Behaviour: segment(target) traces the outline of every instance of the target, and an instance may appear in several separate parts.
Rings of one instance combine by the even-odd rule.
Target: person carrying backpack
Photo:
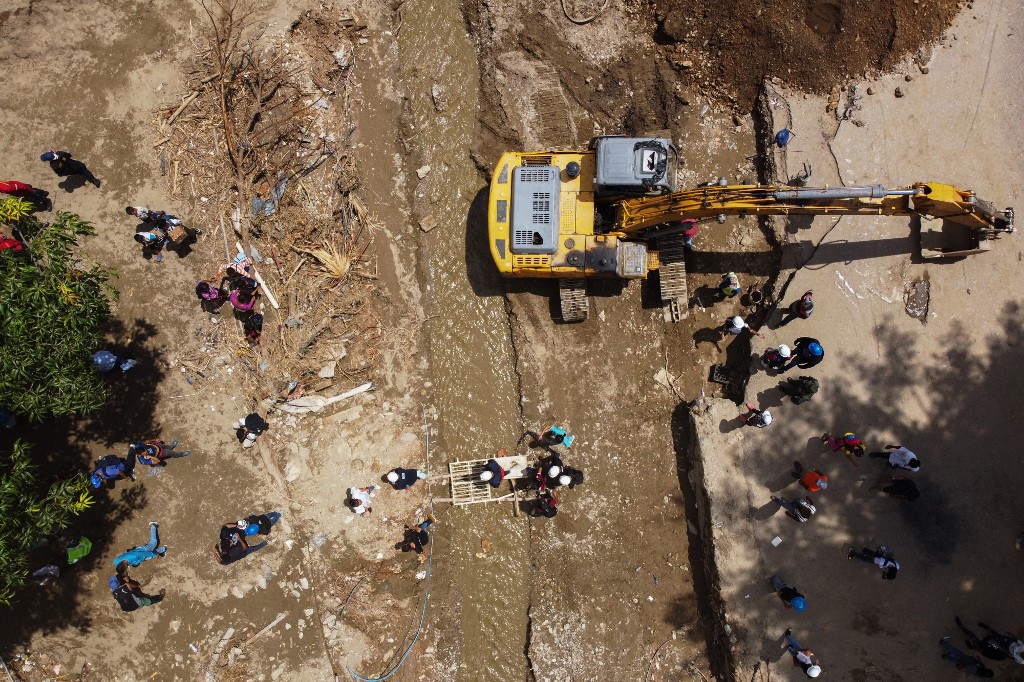
[[[178,439],[168,445],[159,439],[150,439],[129,445],[128,458],[133,456],[141,463],[152,467],[161,466],[166,466],[166,459],[186,457],[190,455],[190,451],[176,452],[174,451],[178,444]]]
[[[90,482],[93,488],[100,489],[106,482],[114,482],[120,479],[136,480],[133,469],[134,457],[130,462],[114,454],[109,454],[97,461],[97,466],[90,474]]]
[[[768,370],[779,371],[791,357],[791,351],[789,347],[782,343],[778,348],[769,348],[765,350],[760,362],[761,366]]]
[[[140,584],[129,576],[126,571],[111,577],[109,583],[112,594],[123,612],[130,612],[162,601],[167,591],[162,588],[157,595],[148,595],[143,592]]]
[[[778,389],[786,395],[790,396],[791,401],[795,404],[801,404],[810,401],[819,388],[819,383],[815,378],[807,376],[801,376],[795,379],[791,378],[779,384]]]

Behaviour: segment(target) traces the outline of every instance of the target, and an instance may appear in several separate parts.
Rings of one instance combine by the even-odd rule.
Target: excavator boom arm
[[[949,220],[980,230],[1013,231],[1012,211],[998,212],[988,202],[978,201],[973,193],[940,183],[919,183],[910,187],[891,189],[878,185],[860,187],[810,188],[752,185],[711,185],[658,196],[627,199],[620,202],[616,209],[615,229],[627,235],[650,235],[656,226],[677,221],[731,215],[918,215]]]

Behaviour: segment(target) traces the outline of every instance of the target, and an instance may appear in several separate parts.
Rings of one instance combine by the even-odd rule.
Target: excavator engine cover
[[[635,138],[610,136],[597,138],[594,143],[596,154],[595,192],[600,195],[619,194],[634,196],[648,194],[659,194],[671,192],[674,170],[670,153],[671,141],[661,138]]]
[[[512,254],[553,254],[557,251],[560,217],[561,170],[553,166],[521,166],[514,169],[512,186],[511,247]]]

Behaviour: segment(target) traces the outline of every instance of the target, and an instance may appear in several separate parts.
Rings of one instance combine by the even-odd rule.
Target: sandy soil
[[[356,518],[342,506],[345,486],[374,484],[388,468],[423,464],[430,433],[429,467],[514,446],[520,433],[561,422],[580,438],[568,459],[588,472],[583,488],[567,492],[561,514],[549,522],[513,516],[508,506],[458,511],[436,506],[429,609],[412,661],[395,679],[686,679],[710,668],[705,645],[718,637],[691,568],[705,549],[693,541],[699,520],[689,476],[685,418],[677,403],[716,391],[705,382],[708,364],[750,352],[713,331],[740,303],[714,304],[710,293],[722,272],[736,269],[746,283],[769,288],[778,266],[777,236],[747,218],[701,232],[690,271],[691,313],[685,324],[665,326],[645,287],[594,288],[592,321],[584,326],[558,326],[550,320],[546,286],[505,287],[487,261],[482,241],[485,174],[504,147],[584,144],[593,133],[668,130],[683,152],[682,186],[723,177],[752,181],[757,176],[754,122],[698,85],[682,54],[650,40],[664,20],[637,4],[612,5],[591,24],[569,25],[557,4],[541,8],[411,0],[397,7],[364,2],[355,43],[354,146],[364,183],[364,201],[383,223],[374,245],[381,280],[375,303],[387,351],[376,370],[377,390],[324,417],[273,418],[260,454],[239,449],[228,424],[251,409],[232,386],[245,364],[218,345],[225,325],[200,314],[190,288],[219,259],[220,247],[202,241],[192,254],[158,264],[138,258],[122,209],[127,203],[169,207],[151,123],[153,109],[175,101],[200,21],[190,6],[163,1],[151,11],[130,2],[95,3],[95,12],[56,0],[21,4],[0,14],[0,61],[13,64],[3,105],[9,176],[53,189],[54,179],[36,158],[51,146],[69,149],[93,168],[103,187],[54,192],[56,205],[94,220],[100,233],[85,244],[85,256],[118,268],[122,295],[110,341],[132,349],[141,361],[104,413],[86,424],[63,424],[46,435],[49,451],[79,455],[83,463],[142,435],[181,438],[194,455],[113,494],[80,528],[97,543],[93,553],[49,592],[28,592],[1,627],[5,657],[25,679],[42,679],[55,669],[134,680],[158,673],[173,679],[331,679],[349,667],[363,675],[387,672],[411,643],[425,589],[415,557],[394,551],[403,526],[429,507],[425,484],[403,494],[381,490],[373,517]],[[150,589],[169,588],[164,604],[125,617],[105,588],[110,560],[119,550],[143,541],[149,519],[159,520],[169,556],[135,572]],[[241,564],[218,568],[208,554],[219,525],[244,513],[272,509],[285,513],[268,546]],[[283,32],[314,2],[295,0],[266,8],[268,32]],[[210,376],[188,384],[178,366],[184,354],[215,355]],[[243,643],[281,614],[285,617],[252,647]],[[654,380],[662,369],[672,378],[669,386]],[[570,5],[580,16],[598,8]]]

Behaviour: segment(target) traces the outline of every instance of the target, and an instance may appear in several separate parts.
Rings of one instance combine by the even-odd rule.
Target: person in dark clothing
[[[819,384],[817,380],[812,377],[805,376],[801,376],[795,379],[791,378],[785,381],[780,383],[778,387],[781,392],[790,397],[791,401],[795,404],[801,404],[810,401],[819,388]]]
[[[64,151],[49,150],[40,156],[40,160],[49,163],[51,169],[58,177],[70,178],[74,176],[79,176],[83,178],[83,183],[88,182],[100,188],[100,182],[86,166],[83,162],[73,159],[71,153]],[[75,185],[67,184],[65,191],[73,191]]]
[[[872,487],[871,490],[880,490],[897,499],[904,499],[910,501],[916,500],[920,495],[915,482],[909,479],[900,477],[892,477],[877,485]]]
[[[543,516],[548,518],[552,518],[557,515],[557,505],[558,503],[557,492],[553,491],[542,492],[535,500],[530,513],[534,516]]]
[[[243,448],[248,448],[254,445],[257,437],[269,428],[269,423],[264,420],[258,413],[250,413],[236,422],[234,426],[236,430],[236,437],[242,444]]]
[[[562,484],[572,489],[583,483],[585,479],[584,474],[581,470],[568,466],[564,467],[559,479],[561,481],[563,477],[568,477],[569,481]]]
[[[428,514],[425,521],[417,525],[405,525],[404,538],[400,546],[401,552],[415,551],[416,554],[422,554],[424,547],[428,545],[430,541],[428,529],[436,520],[432,515]]]
[[[214,552],[220,564],[225,565],[232,563],[244,557],[249,547],[246,541],[246,534],[243,528],[239,527],[237,523],[232,522],[224,525],[220,531],[220,539],[218,545],[214,545]]]
[[[777,576],[772,576],[770,583],[773,591],[777,593],[787,609],[791,608],[798,612],[805,611],[807,607],[805,597],[794,587],[789,585]]]
[[[786,372],[794,366],[798,366],[802,369],[808,369],[820,363],[824,357],[824,352],[820,342],[816,339],[808,337],[800,337],[794,342],[792,354],[792,358],[789,363],[785,365],[781,371]]]
[[[779,326],[783,326],[797,318],[806,319],[813,313],[814,305],[812,299],[813,291],[807,290],[799,300],[795,301],[788,306],[788,313],[780,321]]]
[[[117,575],[110,578],[109,583],[113,596],[123,611],[130,612],[162,601],[166,593],[166,589],[161,589],[157,595],[149,595],[143,592],[139,583],[128,575],[126,570],[118,570]]]
[[[1008,656],[1007,652],[1002,649],[993,639],[992,635],[987,635],[984,639],[980,638],[963,624],[959,616],[954,616],[955,625],[965,634],[968,648],[977,652],[984,656],[993,660],[1005,660]]]
[[[409,488],[422,478],[426,478],[426,474],[416,469],[395,468],[386,475],[386,478],[395,490],[403,490]]]
[[[1001,633],[984,623],[978,621],[978,626],[986,630],[989,634],[985,639],[991,641],[998,646],[1011,658],[1017,663],[1024,665],[1024,641],[1012,633]]]
[[[135,457],[141,463],[153,467],[167,465],[166,459],[186,457],[190,455],[190,451],[176,452],[175,449],[180,442],[176,440],[169,444],[157,439],[151,439],[131,444],[128,449],[128,458]]]
[[[899,563],[895,560],[892,552],[888,547],[880,546],[874,550],[865,547],[860,551],[851,548],[848,553],[848,559],[851,560],[855,558],[868,563],[872,563],[878,566],[882,572],[882,579],[892,580],[896,579],[900,567]]]
[[[489,483],[492,488],[498,488],[503,481],[507,473],[495,459],[489,459],[485,464],[483,470],[480,475],[480,479]]]
[[[951,662],[955,665],[958,670],[966,674],[984,678],[990,678],[994,677],[994,672],[986,667],[978,658],[971,656],[960,650],[951,644],[951,637],[947,636],[938,641],[943,648],[942,658]]]
[[[810,520],[817,511],[809,496],[806,496],[802,499],[797,498],[791,502],[782,497],[771,496],[771,500],[775,502],[781,507],[786,510],[788,516],[801,523]]]

